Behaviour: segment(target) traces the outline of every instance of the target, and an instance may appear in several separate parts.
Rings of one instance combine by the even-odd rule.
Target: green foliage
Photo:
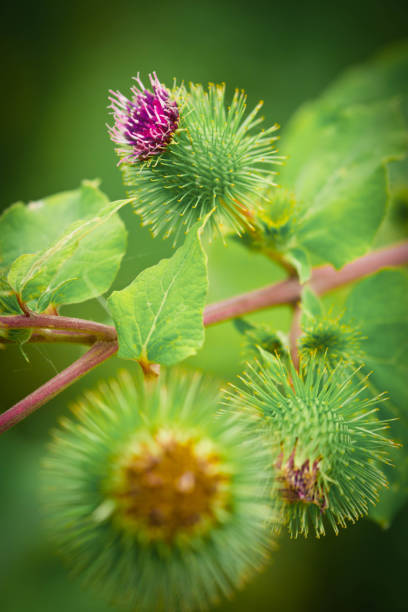
[[[244,237],[245,244],[277,259],[277,254],[294,267],[303,283],[310,277],[310,261],[331,263],[338,268],[367,251],[372,244],[387,212],[389,189],[387,166],[392,161],[391,191],[396,199],[408,189],[405,158],[408,151],[408,47],[404,45],[370,64],[351,71],[342,77],[317,100],[303,106],[294,116],[284,134],[282,151],[288,158],[280,174],[281,189],[274,192],[269,191],[263,203],[264,211],[256,218]],[[282,204],[286,202],[286,215],[280,221]],[[401,179],[395,184],[395,176],[404,178],[401,186]]]
[[[321,99],[332,108],[337,110],[353,104],[368,104],[398,96],[401,101],[401,107],[408,121],[408,44],[405,42],[384,51],[372,61],[352,68],[346,71],[323,95]]]
[[[359,326],[364,337],[362,347],[365,353],[364,364],[361,372],[362,376],[371,373],[369,380],[369,390],[372,396],[386,392],[388,400],[380,405],[380,413],[383,418],[392,419],[390,426],[390,435],[398,442],[403,443],[403,449],[396,449],[391,456],[396,468],[387,470],[387,476],[390,482],[390,486],[387,491],[383,492],[379,504],[370,510],[370,516],[385,526],[389,525],[393,517],[408,498],[408,417],[407,394],[408,367],[408,275],[403,270],[390,270],[382,271],[357,283],[353,288],[346,302],[345,320]]]
[[[302,310],[301,319],[302,327],[311,319],[320,317],[323,313],[323,307],[320,299],[310,288],[306,286],[302,291],[301,302],[301,312]]]
[[[375,246],[380,246],[402,240],[408,238],[408,156],[403,159],[390,163],[388,167],[390,195],[391,194],[390,204],[387,216],[376,238]]]
[[[402,118],[400,106],[396,100],[380,102],[372,105],[355,105],[336,111],[320,101],[302,108],[295,116],[286,134],[283,147],[290,160],[282,170],[281,179],[282,184],[295,192],[296,198],[303,208],[297,238],[298,244],[320,261],[327,262],[339,267],[358,256],[364,254],[370,246],[385,215],[388,199],[385,163],[405,153],[408,144],[406,126]]]
[[[392,97],[399,100],[406,123],[408,123],[408,46],[406,42],[385,51],[372,62],[349,69],[328,90],[322,98],[325,103],[338,110],[352,104],[369,104]],[[404,195],[408,190],[408,175],[407,158],[389,164],[389,184],[394,206],[390,210],[386,231],[382,230],[380,236],[383,242],[387,242],[400,239],[407,236],[407,226],[403,224],[406,217],[406,204],[404,207]]]
[[[266,525],[271,515],[267,483],[269,454],[254,429],[252,416],[246,414],[216,413],[218,397],[214,384],[202,379],[196,374],[162,374],[160,381],[146,386],[140,374],[135,381],[129,373],[122,372],[118,379],[102,384],[73,407],[75,418],[63,420],[57,431],[45,464],[46,500],[56,539],[74,571],[108,597],[128,609],[167,611],[205,609],[222,595],[229,595],[234,587],[241,584],[266,562],[270,541]],[[129,506],[124,516],[123,507],[129,471],[131,475]],[[129,466],[125,472],[125,489],[120,489],[122,466]],[[193,454],[187,464],[183,458],[183,450]],[[166,474],[169,470],[172,477],[170,492]],[[149,507],[152,493],[156,497],[155,507]]]
[[[166,365],[172,365],[195,353],[204,341],[204,331],[202,317],[207,291],[207,259],[202,247],[200,237],[204,226],[199,222],[187,237],[183,246],[179,248],[171,258],[162,260],[159,264],[145,270],[126,288],[111,295],[108,301],[110,310],[118,331],[119,343],[119,356],[129,359],[135,359],[144,364],[155,363]]]
[[[383,464],[388,462],[389,449],[393,444],[383,434],[386,425],[376,419],[373,413],[379,399],[375,397],[367,399],[361,397],[363,384],[353,385],[350,377],[345,378],[340,366],[330,372],[316,364],[311,364],[298,374],[293,367],[288,368],[278,359],[262,350],[262,362],[250,365],[241,378],[244,388],[236,388],[227,395],[227,405],[238,410],[249,408],[257,411],[265,420],[275,474],[275,484],[272,495],[272,501],[292,537],[313,532],[318,536],[324,535],[326,521],[337,534],[339,526],[345,527],[348,521],[354,522],[367,513],[369,505],[377,502],[380,490],[386,485]]]
[[[4,284],[6,275],[10,287],[33,311],[42,312],[51,304],[57,305],[81,302],[101,294],[109,288],[116,275],[126,247],[126,229],[116,212],[128,202],[124,200],[111,203],[93,182],[84,182],[79,190],[60,194],[26,205],[18,202],[5,211],[0,219],[1,244],[0,257],[1,272]],[[15,308],[10,298],[2,304],[13,312]]]
[[[295,269],[301,283],[305,283],[310,277],[311,273],[311,269],[310,260],[307,251],[302,248],[297,247],[293,247],[285,253],[285,257],[288,263],[292,265]]]
[[[22,312],[17,300],[16,296],[13,290],[7,281],[5,277],[0,276],[0,313],[15,314],[21,314]]]
[[[274,182],[276,126],[258,132],[260,104],[246,116],[245,94],[236,90],[229,108],[225,104],[225,86],[181,86],[168,93],[179,116],[163,144],[153,142],[161,118],[156,105],[168,99],[143,96],[150,132],[143,135],[157,155],[140,158],[130,147],[121,113],[127,113],[127,100],[118,93],[114,132],[121,161],[125,183],[132,193],[135,210],[155,234],[185,239],[173,256],[141,272],[125,289],[112,293],[107,302],[118,334],[119,357],[139,361],[147,381],[139,371],[136,384],[127,373],[87,395],[74,409],[76,420],[64,420],[50,451],[47,467],[49,506],[59,542],[71,558],[72,566],[116,601],[143,610],[202,609],[238,585],[266,560],[270,532],[287,528],[291,536],[324,535],[327,524],[335,531],[367,515],[386,527],[408,497],[408,453],[408,419],[406,399],[408,372],[408,276],[404,271],[384,270],[353,285],[342,315],[333,315],[307,285],[301,293],[301,336],[297,338],[297,314],[289,337],[280,330],[239,318],[233,324],[243,338],[248,369],[241,377],[242,385],[227,391],[220,411],[216,392],[196,376],[162,373],[160,380],[148,380],[157,363],[168,367],[198,352],[204,341],[203,313],[207,294],[207,257],[201,242],[203,231],[236,232],[234,240],[282,265],[291,277],[280,289],[292,307],[299,296],[299,286],[312,276],[312,265],[327,262],[339,268],[379,243],[406,236],[408,213],[407,149],[408,141],[408,46],[340,79],[322,97],[298,110],[285,135],[284,150],[288,157],[279,188]],[[24,304],[35,312],[54,313],[55,319],[43,335],[24,329],[7,329],[7,317],[1,318],[0,344],[30,342],[62,339],[55,306],[84,301],[109,290],[126,248],[126,232],[117,211],[130,200],[109,201],[94,182],[84,182],[79,189],[25,205],[17,202],[0,217],[0,312],[21,315]],[[235,292],[237,277],[246,290],[247,274],[238,257],[226,278],[213,277],[224,298]],[[263,306],[269,289],[234,301],[241,308],[250,299],[248,312]],[[211,369],[216,358],[226,361],[235,349],[224,345],[219,336],[220,355],[208,358]],[[114,353],[118,345],[110,329],[106,345]],[[250,267],[251,283],[257,278],[256,254]],[[299,348],[300,372],[290,361]],[[219,307],[230,317],[229,302]]]

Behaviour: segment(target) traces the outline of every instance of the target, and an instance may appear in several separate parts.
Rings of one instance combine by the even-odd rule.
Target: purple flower
[[[320,458],[316,459],[311,466],[309,459],[306,459],[300,467],[295,466],[295,461],[296,443],[286,463],[283,466],[283,451],[280,455],[276,464],[276,468],[281,471],[277,479],[283,485],[280,491],[284,500],[289,503],[293,503],[298,501],[315,504],[323,511],[327,508],[327,499],[323,491],[318,482]]]
[[[170,100],[168,90],[161,85],[155,72],[149,75],[152,91],[145,88],[138,74],[136,78],[137,85],[131,88],[132,98],[128,99],[118,91],[110,91],[111,108],[115,123],[112,127],[108,126],[109,133],[112,141],[120,145],[119,154],[124,155],[119,163],[128,162],[132,163],[145,160],[164,151],[170,142],[179,124],[179,110],[176,102]]]

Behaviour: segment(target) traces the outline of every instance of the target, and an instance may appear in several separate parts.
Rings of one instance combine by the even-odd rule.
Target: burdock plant
[[[263,416],[274,468],[273,502],[283,525],[286,525],[291,536],[306,535],[312,530],[317,536],[325,534],[325,523],[330,525],[338,534],[338,526],[346,527],[348,521],[354,522],[367,513],[369,504],[377,502],[381,489],[388,485],[382,468],[389,460],[389,450],[392,445],[385,433],[389,426],[375,417],[381,398],[364,397],[365,384],[361,382],[353,385],[354,374],[344,380],[342,368],[329,372],[317,362],[298,373],[292,366],[288,370],[281,361],[262,350],[262,360],[250,365],[246,373],[242,376],[243,388],[234,388],[227,395],[227,405],[238,410],[250,407]]]
[[[164,85],[153,72],[147,82],[138,75],[129,96],[111,90],[109,134],[115,145],[128,199],[110,201],[95,181],[83,181],[80,188],[27,204],[13,204],[0,218],[0,347],[17,346],[28,355],[32,343],[75,343],[89,347],[78,360],[0,415],[0,432],[8,430],[95,367],[114,355],[138,363],[77,400],[71,417],[64,417],[54,432],[44,469],[46,515],[62,554],[76,573],[105,593],[114,606],[130,610],[202,610],[236,591],[263,565],[278,534],[323,536],[328,526],[335,531],[365,516],[388,526],[406,498],[406,380],[408,376],[408,355],[403,335],[408,325],[408,276],[399,266],[408,263],[408,243],[394,244],[378,249],[380,237],[400,236],[393,226],[396,217],[388,200],[407,186],[404,168],[408,146],[405,85],[408,81],[408,50],[403,47],[343,77],[318,100],[302,108],[285,129],[281,156],[276,153],[276,124],[261,130],[260,104],[247,112],[245,94],[238,90],[230,96],[225,85]],[[287,277],[278,283],[208,305],[208,239],[213,236],[228,240],[228,232],[249,250],[245,254],[255,267],[261,255],[273,260]],[[178,364],[202,348],[206,327],[232,319],[245,341],[246,373],[232,387],[180,369]],[[155,235],[172,236],[174,253],[141,272],[125,287],[110,291],[126,250],[127,231],[118,211],[129,204]],[[105,302],[109,323],[64,316],[60,309],[109,293]],[[285,304],[272,327],[250,318],[252,312]],[[224,281],[231,288],[237,275],[243,283],[248,273],[242,269]],[[324,294],[343,286],[342,292],[331,294],[329,307]],[[233,358],[224,344],[218,357]],[[286,325],[288,310],[293,313],[291,326]]]

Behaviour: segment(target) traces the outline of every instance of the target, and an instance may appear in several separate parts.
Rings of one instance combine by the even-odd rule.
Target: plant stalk
[[[303,287],[296,278],[290,278],[285,281],[256,290],[207,306],[204,312],[204,325],[208,326],[273,306],[288,304],[295,304],[300,298]],[[319,267],[313,270],[309,283],[310,288],[320,295],[373,273],[384,267],[408,264],[408,241],[400,244],[373,252],[361,257],[337,270],[330,265]]]
[[[9,429],[55,396],[89,371],[116,353],[118,349],[116,329],[112,326],[86,320],[55,315],[37,314],[27,311],[21,315],[0,316],[0,329],[36,329],[31,338],[30,342],[72,342],[84,344],[93,344],[89,351],[63,371],[5,412],[0,415],[0,433]],[[303,287],[296,278],[291,277],[282,282],[209,305],[204,310],[204,325],[208,326],[272,306],[291,304],[295,306],[294,318],[291,333],[291,351],[294,364],[298,364],[297,343],[300,327],[300,308],[298,304]],[[408,263],[408,241],[366,255],[346,265],[340,270],[336,270],[329,265],[313,269],[309,285],[317,294],[322,294],[375,272],[383,267],[400,265]],[[9,343],[9,339],[0,337],[0,342]]]
[[[89,350],[77,360],[46,383],[5,412],[0,415],[0,433],[5,432],[39,408],[85,374],[115,354],[119,348],[117,342],[96,342]]]
[[[12,315],[0,316],[0,328],[9,329],[32,329],[36,328],[56,330],[62,330],[96,336],[99,340],[107,342],[116,340],[116,331],[115,327],[88,320],[57,315],[48,315],[42,314],[30,313],[22,315]]]
[[[296,278],[292,277],[278,283],[224,300],[207,306],[204,311],[204,325],[208,326],[273,306],[288,304],[295,304],[300,298],[303,287]],[[311,278],[308,284],[314,291],[320,295],[373,273],[386,266],[396,266],[408,263],[408,241],[400,244],[378,250],[361,257],[337,270],[330,265],[315,268],[312,272]],[[27,315],[12,315],[0,316],[0,328],[6,329],[31,328],[38,328],[54,330],[64,330],[84,334],[84,344],[88,343],[90,336],[94,336],[100,340],[107,341],[117,341],[117,336],[115,327],[91,321],[82,319],[51,315],[38,315],[34,313]],[[58,335],[49,334],[50,341],[57,342]],[[61,341],[69,341],[67,337],[60,334]],[[72,336],[74,342],[80,342],[80,336],[76,337]]]

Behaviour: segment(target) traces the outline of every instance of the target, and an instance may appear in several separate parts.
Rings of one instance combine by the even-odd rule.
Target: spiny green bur
[[[266,525],[271,519],[271,509],[268,503],[269,454],[261,439],[254,434],[252,418],[245,414],[220,413],[215,417],[218,396],[214,386],[196,375],[177,373],[161,374],[159,382],[151,382],[146,388],[140,375],[136,381],[123,371],[117,380],[100,385],[97,391],[89,393],[74,408],[75,418],[63,420],[55,434],[45,466],[46,500],[56,539],[74,569],[116,603],[122,603],[128,608],[147,611],[204,609],[223,595],[230,595],[234,587],[241,586],[268,558],[270,538]]]
[[[175,239],[215,208],[215,213],[211,218],[208,228],[213,231],[222,232],[224,227],[239,232],[246,226],[257,205],[263,198],[262,192],[268,183],[273,184],[273,165],[279,163],[274,146],[277,124],[266,130],[254,130],[263,119],[257,117],[261,102],[245,118],[246,104],[246,95],[236,90],[229,108],[225,104],[225,85],[210,85],[206,92],[201,85],[191,85],[188,89],[183,86],[172,92],[180,107],[180,126],[167,150],[157,158],[141,163],[122,163],[124,183],[136,198],[135,209],[142,217],[144,224],[151,226],[153,234],[174,235]]]
[[[288,371],[281,361],[262,351],[262,364],[251,365],[242,378],[245,387],[228,392],[227,403],[239,409],[246,407],[256,410],[268,423],[270,450],[275,473],[275,480],[271,500],[292,537],[313,532],[319,537],[324,534],[327,522],[337,534],[339,526],[345,527],[348,521],[354,522],[367,513],[369,505],[377,503],[379,492],[387,484],[381,466],[388,461],[388,452],[393,443],[383,435],[387,424],[376,419],[374,413],[378,398],[366,399],[362,398],[363,386],[344,377],[339,368],[330,373],[318,366],[312,366],[299,374],[291,367]]]
[[[343,322],[341,316],[331,318],[327,316],[323,316],[320,318],[311,318],[307,319],[303,327],[303,332],[299,340],[299,353],[303,361],[308,362],[315,360],[320,361],[328,367],[333,368],[341,361],[350,365],[363,363],[364,357],[364,352],[361,347],[363,338],[361,332],[356,328]]]

